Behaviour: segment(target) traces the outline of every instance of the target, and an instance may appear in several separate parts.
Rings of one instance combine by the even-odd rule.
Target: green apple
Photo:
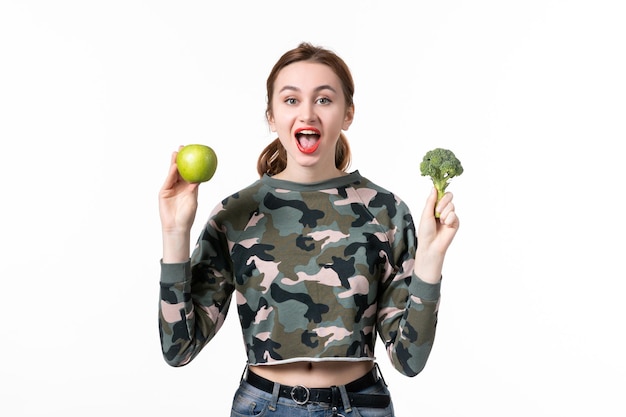
[[[217,158],[216,154],[212,148],[208,146],[199,144],[191,144],[185,146],[179,150],[176,159],[178,171],[183,179],[190,183],[199,183],[208,181],[212,178],[217,168]]]

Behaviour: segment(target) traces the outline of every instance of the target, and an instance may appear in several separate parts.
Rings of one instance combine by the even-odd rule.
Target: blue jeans
[[[232,407],[231,417],[330,417],[334,416],[341,417],[394,417],[392,402],[385,408],[353,407],[346,403],[333,410],[330,404],[322,403],[309,403],[302,405],[298,405],[290,398],[279,397],[277,393],[268,393],[252,386],[243,379],[235,394]],[[382,378],[373,385],[359,392],[363,394],[390,394]],[[343,398],[347,399],[344,385],[339,388]]]

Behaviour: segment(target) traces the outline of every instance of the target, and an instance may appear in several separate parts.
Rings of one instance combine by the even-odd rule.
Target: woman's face
[[[277,133],[280,140],[287,152],[287,167],[285,173],[306,170],[310,172],[323,173],[327,176],[336,176],[337,172],[335,165],[335,148],[342,130],[347,130],[352,122],[354,111],[353,105],[347,108],[340,80],[330,67],[323,64],[308,62],[296,62],[285,67],[278,74],[275,83],[271,106],[272,113],[267,116],[272,131]]]

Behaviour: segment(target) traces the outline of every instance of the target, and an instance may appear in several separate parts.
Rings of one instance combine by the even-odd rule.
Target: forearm
[[[161,343],[163,355],[166,362],[172,366],[182,366],[189,362],[200,351],[207,340],[203,333],[196,331],[197,327],[204,328],[197,320],[204,318],[195,306],[192,300],[191,287],[191,272],[189,262],[181,263],[161,264],[159,318]]]
[[[164,358],[170,366],[181,366],[190,362],[214,336],[224,321],[229,307],[232,293],[233,285],[224,285],[224,271],[218,274],[219,278],[213,275],[204,275],[197,280],[210,284],[194,288],[190,261],[180,263],[161,263],[159,317],[161,345]]]
[[[434,342],[437,320],[437,315],[438,301],[423,301],[412,296],[410,301],[398,323],[397,327],[400,331],[396,332],[396,337],[391,344],[387,344],[388,354],[394,367],[403,374],[411,377],[421,373],[427,362]]]
[[[405,279],[393,280],[382,299],[379,308],[379,330],[382,338],[386,344],[387,352],[395,368],[404,375],[414,376],[421,372],[427,361],[434,342],[440,293],[440,284],[433,284],[425,282],[413,274],[409,282]]]

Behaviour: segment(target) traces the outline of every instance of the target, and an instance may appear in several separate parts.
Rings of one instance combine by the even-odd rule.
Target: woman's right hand
[[[171,159],[169,171],[165,181],[159,192],[159,210],[163,236],[163,262],[185,262],[189,257],[189,251],[190,233],[195,217],[198,204],[198,184],[192,184],[185,181],[179,174],[176,163],[177,152],[173,152]]]

